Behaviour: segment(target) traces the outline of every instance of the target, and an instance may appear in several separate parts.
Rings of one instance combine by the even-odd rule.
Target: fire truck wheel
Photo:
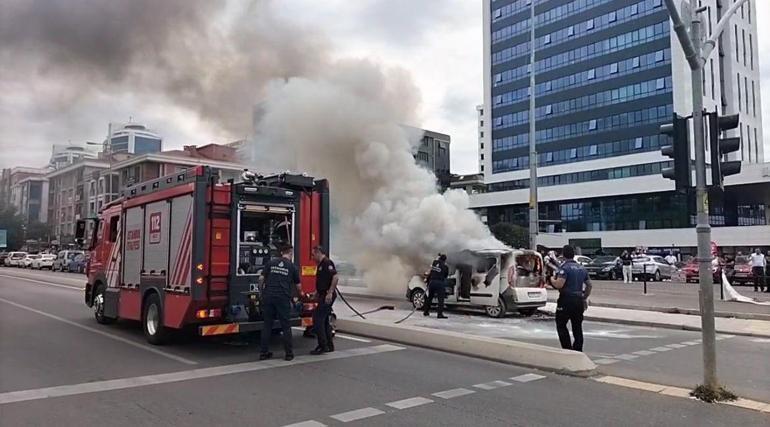
[[[115,319],[104,316],[104,294],[105,288],[103,284],[98,284],[96,290],[94,294],[93,304],[94,316],[96,320],[99,324],[108,324],[113,323]]]
[[[162,323],[162,310],[159,296],[155,293],[151,293],[145,300],[142,321],[144,333],[148,342],[154,345],[161,345],[165,343],[167,339],[168,332]]]

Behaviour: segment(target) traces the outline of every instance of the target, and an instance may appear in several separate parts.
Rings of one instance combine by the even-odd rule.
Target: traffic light
[[[660,149],[662,154],[673,159],[674,166],[671,168],[663,168],[661,172],[663,177],[674,180],[676,184],[676,190],[685,190],[691,187],[690,150],[688,120],[686,117],[682,117],[674,113],[672,122],[660,126],[660,133],[672,137],[672,145],[665,146]]]
[[[709,135],[711,155],[712,186],[722,188],[723,190],[723,177],[738,174],[741,170],[741,161],[722,161],[724,155],[740,150],[741,142],[740,137],[734,137],[720,138],[720,133],[729,130],[739,127],[739,114],[728,115],[720,117],[717,112],[708,113],[709,127]]]

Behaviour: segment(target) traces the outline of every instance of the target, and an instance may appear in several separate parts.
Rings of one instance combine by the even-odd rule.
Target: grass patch
[[[726,401],[734,401],[738,398],[735,394],[721,386],[716,389],[710,388],[704,385],[698,385],[694,390],[690,392],[690,395],[700,400],[710,403]]]

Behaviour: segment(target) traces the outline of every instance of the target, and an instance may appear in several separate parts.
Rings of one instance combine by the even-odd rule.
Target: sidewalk
[[[585,312],[584,319],[589,320],[643,326],[671,328],[677,329],[699,331],[701,330],[701,317],[692,315],[664,313],[639,310],[633,310],[592,306]],[[716,333],[761,337],[770,337],[770,321],[729,318],[716,317],[715,321]],[[550,314],[555,314],[556,304],[550,302],[540,310]]]
[[[622,282],[594,281],[594,288],[590,299],[593,306],[623,309],[652,311],[666,313],[700,315],[699,306],[699,288],[697,284],[689,284],[673,282],[648,283],[646,295],[643,291],[643,283],[639,282],[624,285]],[[721,317],[770,321],[770,306],[765,306],[729,301],[720,300],[720,285],[714,285],[714,290],[716,317]],[[770,301],[770,294],[761,292],[753,292],[752,287],[741,286],[734,288],[741,294],[759,301]],[[549,301],[555,302],[558,297],[558,292],[554,290],[549,290]]]

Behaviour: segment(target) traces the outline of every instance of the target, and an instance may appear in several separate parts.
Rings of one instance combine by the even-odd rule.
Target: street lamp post
[[[530,249],[537,250],[537,239],[539,227],[537,168],[536,129],[535,114],[536,110],[535,99],[535,90],[536,86],[535,75],[535,44],[536,40],[535,35],[535,1],[531,1],[530,14],[530,61],[529,102],[529,162],[530,180],[529,187],[530,191],[529,204],[529,237]]]
[[[108,125],[108,130],[107,137],[103,143],[99,143],[88,141],[85,143],[88,145],[98,145],[102,146],[102,151],[107,154],[108,158],[108,171],[106,191],[105,200],[105,204],[110,202],[112,199],[112,192],[113,188],[112,183],[112,167],[113,155],[111,146],[112,126],[111,121]]]

